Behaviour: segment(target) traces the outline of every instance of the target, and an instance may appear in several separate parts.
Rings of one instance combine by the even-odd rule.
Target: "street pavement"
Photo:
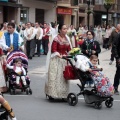
[[[26,93],[22,93],[18,90],[17,95],[11,95],[7,93],[3,96],[9,101],[15,112],[16,116],[19,120],[80,120],[78,119],[87,120],[99,120],[103,119],[108,120],[119,120],[120,118],[120,113],[119,115],[120,109],[120,95],[114,95],[114,100],[113,107],[111,108],[106,108],[106,107],[103,101],[103,108],[99,110],[94,108],[94,105],[89,105],[85,103],[83,96],[79,96],[79,100],[77,105],[75,106],[69,106],[68,103],[64,102],[60,100],[56,100],[52,102],[49,101],[46,97],[44,93],[44,87],[46,78],[45,69],[46,56],[44,55],[39,56],[41,57],[35,57],[31,60],[29,60],[28,76],[29,74],[31,81],[31,88],[34,94],[30,95],[26,95]],[[112,83],[113,83],[115,71],[116,70],[114,61],[112,65],[109,65],[110,54],[110,50],[108,50],[102,49],[102,51],[99,57],[100,61],[100,66],[102,66],[105,74],[109,77]],[[79,83],[79,80],[75,80],[70,82],[70,92],[71,92],[79,93],[79,89],[75,83]]]

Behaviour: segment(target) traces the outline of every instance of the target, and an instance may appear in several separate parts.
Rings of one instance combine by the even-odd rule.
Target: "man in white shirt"
[[[34,55],[35,47],[35,40],[34,40],[36,33],[35,34],[35,29],[32,27],[30,22],[28,22],[27,25],[27,27],[24,32],[24,36],[26,40],[26,50],[28,58],[28,59],[32,59],[33,55]]]
[[[38,22],[36,22],[35,25],[36,36],[35,37],[35,42],[37,46],[37,53],[34,53],[38,55],[39,58],[40,56],[40,48],[43,34],[43,31],[41,27],[40,29],[40,26]],[[35,47],[36,47],[36,46],[35,45]]]

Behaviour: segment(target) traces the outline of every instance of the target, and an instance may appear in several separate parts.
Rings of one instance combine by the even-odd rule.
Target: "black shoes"
[[[30,57],[29,55],[28,59],[32,59],[31,55]]]
[[[119,91],[117,90],[115,90],[114,93],[115,95],[119,95]]]

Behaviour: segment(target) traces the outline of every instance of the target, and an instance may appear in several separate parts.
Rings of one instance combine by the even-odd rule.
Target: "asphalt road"
[[[64,102],[60,100],[57,100],[53,102],[48,101],[44,93],[44,87],[46,78],[45,73],[45,64],[46,56],[42,55],[40,56],[42,57],[34,57],[32,61],[31,59],[29,62],[29,66],[28,73],[30,77],[31,81],[31,88],[33,92],[33,94],[31,95],[26,95],[25,93],[21,93],[19,90],[17,93],[17,95],[11,95],[8,93],[7,93],[4,95],[7,100],[9,101],[15,112],[16,116],[18,120],[81,120],[79,119],[86,120],[102,120],[100,119],[107,120],[119,120],[120,118],[120,95],[114,95],[114,100],[113,107],[111,108],[106,108],[106,107],[103,101],[103,104],[102,109],[99,110],[94,108],[94,105],[89,105],[85,103],[83,96],[80,96],[79,99],[78,104],[75,106],[69,106],[67,102]],[[107,64],[105,59],[106,55],[110,54],[109,50],[107,53],[103,51],[101,54],[101,64],[104,65],[105,69],[109,69],[106,67],[112,67]],[[71,82],[70,87],[70,92],[74,92],[77,93],[79,92],[79,88],[77,87],[76,83],[79,83],[79,81],[74,81],[76,82]],[[113,64],[112,68],[110,71],[106,72],[107,75],[111,74],[113,75],[109,77],[112,78],[114,77],[115,67],[113,72],[113,68],[115,65]]]

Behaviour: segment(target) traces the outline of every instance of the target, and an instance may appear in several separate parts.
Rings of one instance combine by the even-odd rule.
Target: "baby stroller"
[[[10,94],[14,94],[15,95],[16,94],[16,90],[19,89],[22,91],[20,92],[26,92],[27,96],[29,93],[31,96],[32,92],[32,91],[30,87],[30,80],[28,76],[25,77],[26,83],[27,83],[27,87],[24,87],[23,83],[21,79],[21,75],[20,78],[20,82],[18,87],[16,84],[16,73],[13,71],[15,70],[7,69],[7,80],[9,84],[9,86],[8,86]],[[27,74],[28,64],[28,58],[27,57],[22,51],[18,50],[19,51],[12,51],[12,52],[8,54],[7,59],[6,61],[8,62],[6,63],[12,66],[14,65],[15,59],[20,58],[22,61],[22,65],[26,71]]]
[[[4,109],[1,105],[0,108],[0,120],[8,120],[8,113],[5,108]]]
[[[105,103],[106,107],[111,108],[113,105],[113,99],[111,95],[109,96],[103,96],[99,95],[97,90],[96,87],[90,88],[92,89],[87,89],[84,87],[87,80],[92,78],[90,78],[90,73],[81,71],[82,70],[78,69],[74,66],[71,58],[73,58],[73,56],[67,56],[62,58],[66,60],[70,63],[70,66],[68,67],[71,67],[72,74],[71,75],[72,79],[78,79],[80,80],[81,85],[79,84],[77,84],[80,89],[80,92],[78,94],[74,93],[69,93],[67,99],[67,100],[69,104],[69,105],[74,106],[78,103],[78,97],[79,95],[83,95],[84,97],[85,102],[88,104],[94,104],[94,107],[98,109],[100,109],[102,106],[102,102],[105,101]],[[64,70],[64,75],[65,79],[70,80],[71,78],[68,77],[66,73],[66,78],[65,76],[65,72]],[[75,61],[77,61],[76,55],[74,58]],[[86,57],[85,55],[81,54],[79,55]]]

